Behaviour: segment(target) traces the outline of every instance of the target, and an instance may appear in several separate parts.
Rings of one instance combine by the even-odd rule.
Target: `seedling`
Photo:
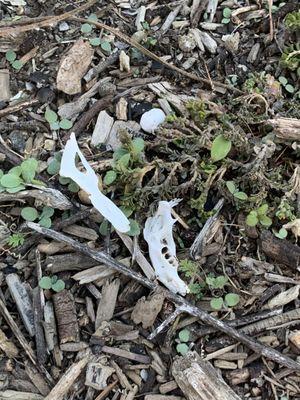
[[[227,139],[226,139],[222,134],[217,136],[214,140],[212,144],[211,151],[211,158],[214,162],[219,161],[225,158],[230,151],[232,145],[231,141]]]
[[[300,76],[300,45],[296,44],[285,48],[282,54],[281,59],[281,63],[283,67],[287,68],[292,71],[296,71],[297,69],[297,75]]]
[[[288,83],[288,81],[284,76],[280,76],[278,79],[281,84],[285,89],[287,92],[291,93],[291,94],[295,92],[295,90],[294,86]]]
[[[8,239],[8,245],[14,248],[19,246],[23,244],[25,239],[24,235],[21,233],[17,233],[10,235]]]
[[[177,342],[179,342],[176,347],[176,350],[179,354],[184,355],[189,351],[189,346],[187,345],[187,341],[188,343],[190,339],[190,334],[189,330],[185,329],[184,329],[180,331],[178,335]]]
[[[286,229],[285,228],[281,228],[277,233],[274,229],[273,231],[274,235],[278,238],[281,239],[285,239],[287,237],[288,233]]]
[[[55,276],[50,277],[46,276],[41,278],[39,282],[39,287],[46,290],[50,290],[51,289],[56,292],[60,292],[64,290],[65,288],[65,282],[54,275]]]
[[[9,193],[15,193],[25,189],[26,184],[34,184],[39,185],[44,184],[40,181],[35,179],[36,174],[38,166],[38,162],[32,158],[28,158],[30,159],[25,160],[18,166],[11,168],[6,174],[0,169],[0,193],[5,191]]]
[[[288,13],[285,18],[284,23],[287,28],[293,31],[295,31],[300,30],[300,11],[293,11],[295,12]]]
[[[71,121],[67,119],[63,119],[59,120],[58,115],[52,110],[48,107],[47,108],[44,115],[44,116],[46,120],[49,124],[51,129],[54,130],[64,129],[65,130],[71,129],[73,125],[72,121]]]
[[[264,226],[268,227],[272,225],[272,221],[270,217],[267,216],[268,208],[270,207],[266,204],[264,204],[255,210],[249,211],[251,212],[247,215],[246,220],[247,225],[253,227],[259,224],[259,223]]]
[[[243,192],[238,189],[233,181],[228,181],[227,180],[226,185],[231,194],[236,198],[243,201],[248,199],[248,195],[247,194]]]
[[[223,306],[231,308],[235,306],[239,303],[240,299],[239,295],[234,293],[227,293],[224,298],[220,297],[211,299],[210,303],[211,307],[215,310],[221,310]]]
[[[223,18],[221,22],[221,23],[226,24],[228,24],[230,22],[232,11],[230,8],[226,7],[223,10]]]
[[[221,275],[216,277],[210,276],[206,277],[206,282],[208,286],[212,289],[223,289],[227,283],[228,281],[228,277],[223,275]]]
[[[16,53],[12,50],[8,50],[6,53],[6,59],[11,65],[14,69],[18,71],[22,68],[23,64],[22,61],[17,59],[17,57]]]
[[[34,208],[32,207],[26,207],[21,210],[21,216],[22,216],[24,220],[32,222],[38,219],[40,225],[46,228],[50,228],[52,224],[51,217],[52,217],[54,213],[54,209],[50,207],[46,206],[45,206],[41,214]]]
[[[49,175],[56,175],[59,173],[61,162],[62,154],[60,153],[56,153],[51,161],[48,166],[47,171]],[[59,181],[61,185],[67,185],[68,190],[73,193],[77,193],[78,192],[80,188],[72,179],[59,176]]]

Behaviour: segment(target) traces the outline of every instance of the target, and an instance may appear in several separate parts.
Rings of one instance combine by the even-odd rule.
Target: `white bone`
[[[188,286],[186,284],[178,275],[178,261],[176,257],[176,248],[172,233],[173,226],[176,221],[171,214],[172,207],[179,203],[180,200],[176,199],[169,202],[160,200],[158,208],[153,217],[149,217],[146,221],[143,233],[144,233],[144,237],[148,244],[150,258],[156,273],[157,279],[161,281],[169,290],[175,293],[179,293],[184,296],[189,292]]]
[[[94,171],[89,164],[80,150],[77,143],[74,132],[73,134],[72,132],[70,138],[66,144],[61,161],[60,171],[60,175],[64,177],[70,178],[74,181],[88,194],[93,205],[114,227],[117,230],[124,233],[130,231],[130,222],[124,214],[111,200],[101,193],[98,187],[98,179]],[[76,166],[75,159],[77,153],[86,171],[82,173]]]

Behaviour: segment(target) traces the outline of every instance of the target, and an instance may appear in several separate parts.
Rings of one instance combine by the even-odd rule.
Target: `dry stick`
[[[172,301],[180,307],[181,311],[199,317],[200,320],[212,326],[228,335],[247,346],[255,352],[291,369],[300,371],[300,364],[294,361],[290,358],[273,349],[258,342],[238,331],[224,322],[219,320],[202,310],[192,305],[180,296],[165,289],[164,293],[166,298]],[[78,251],[120,272],[152,290],[158,289],[158,284],[147,279],[124,265],[120,264],[107,254],[90,249],[89,247],[72,239],[67,236],[50,229],[44,228],[37,224],[29,222],[24,225],[46,236],[61,242],[68,244]]]
[[[185,76],[190,79],[207,84],[211,86],[211,83],[213,82],[214,85],[237,92],[238,93],[242,94],[243,92],[229,85],[214,81],[211,81],[208,79],[202,78],[194,74],[181,69],[163,60],[158,56],[154,53],[150,51],[143,46],[139,43],[116,29],[106,25],[100,22],[92,21],[84,18],[74,17],[69,18],[82,23],[89,23],[94,25],[100,29],[104,29],[112,33],[120,39],[125,42],[134,47],[148,57],[160,63],[166,67],[179,73],[180,74]]]
[[[0,111],[0,118],[1,118],[7,115],[17,112],[21,110],[35,105],[39,103],[39,100],[34,98],[34,99],[27,100],[23,101],[11,106],[9,106],[1,110]]]
[[[58,22],[71,18],[75,14],[79,13],[86,10],[95,4],[98,0],[90,0],[85,4],[68,12],[55,16],[50,16],[49,18],[38,21],[31,22],[25,25],[16,27],[8,27],[0,28],[0,37],[6,37],[15,34],[19,34],[19,33],[28,31],[44,27],[56,24]]]
[[[0,298],[0,312],[5,319],[7,323],[19,342],[22,347],[31,361],[34,365],[37,365],[37,361],[33,351],[23,334],[18,326],[13,319],[3,301]]]

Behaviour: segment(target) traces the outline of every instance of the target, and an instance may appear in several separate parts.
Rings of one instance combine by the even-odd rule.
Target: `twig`
[[[118,380],[116,380],[114,381],[105,388],[95,399],[96,400],[102,400],[106,398],[111,391],[116,385],[118,382]]]
[[[0,111],[0,118],[1,118],[7,115],[12,114],[16,112],[20,111],[24,109],[35,105],[39,103],[39,100],[35,98],[33,99],[23,101],[11,106],[9,106],[1,110]],[[1,38],[1,33],[0,36]]]
[[[178,306],[172,314],[171,314],[157,327],[148,337],[149,340],[152,340],[161,332],[170,324],[176,319],[178,315],[184,312],[183,308],[179,307]]]
[[[174,302],[184,312],[199,317],[200,320],[207,324],[212,326],[231,337],[244,344],[257,353],[278,363],[294,370],[300,371],[300,364],[294,361],[288,357],[273,349],[268,347],[236,330],[236,329],[221,321],[197,307],[192,305],[182,297],[165,289],[164,294],[166,298]],[[153,282],[137,273],[124,265],[120,264],[107,254],[90,249],[89,247],[74,240],[62,234],[43,227],[35,223],[29,222],[24,225],[48,237],[68,244],[78,251],[120,272],[152,290],[158,289],[158,284]]]

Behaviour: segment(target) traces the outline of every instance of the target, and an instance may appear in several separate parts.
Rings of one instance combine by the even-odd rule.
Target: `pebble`
[[[140,123],[141,127],[145,132],[152,133],[165,121],[166,116],[164,112],[160,109],[156,108],[153,108],[153,109],[144,113],[141,118]]]
[[[10,134],[9,137],[13,150],[17,151],[17,152],[22,154],[24,153],[26,144],[25,135],[22,131],[17,130],[13,130]]]
[[[59,31],[62,32],[66,31],[70,29],[69,24],[66,22],[64,21],[60,23],[59,26]]]

